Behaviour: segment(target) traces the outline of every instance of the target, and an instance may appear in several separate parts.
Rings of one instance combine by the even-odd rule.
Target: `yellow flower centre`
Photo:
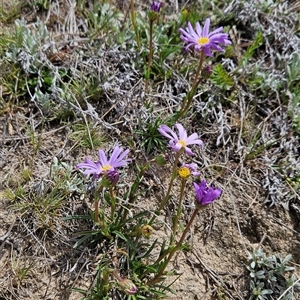
[[[101,168],[105,171],[107,171],[111,169],[113,167],[110,165],[105,165],[107,166],[104,166]]]
[[[199,45],[204,45],[208,44],[210,40],[209,39],[208,37],[203,37],[199,38],[197,42],[198,42]]]
[[[178,141],[178,142],[182,147],[186,147],[187,146],[185,141],[181,140]]]
[[[178,173],[179,177],[183,178],[184,179],[188,178],[191,174],[191,172],[189,168],[187,167],[181,167],[180,169],[179,167]]]

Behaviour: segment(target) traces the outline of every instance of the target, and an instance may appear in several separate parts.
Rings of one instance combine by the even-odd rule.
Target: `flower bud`
[[[149,238],[151,235],[153,231],[153,228],[149,225],[146,224],[144,225],[140,228],[140,233],[141,233],[143,237]]]
[[[158,13],[159,13],[162,6],[162,3],[158,1],[153,1],[152,5],[150,6],[150,10],[155,12]]]
[[[160,166],[165,166],[168,162],[168,161],[164,155],[159,155],[155,158],[155,162]]]
[[[110,188],[116,185],[119,179],[119,173],[115,170],[110,170],[103,174],[102,178],[100,183],[103,187]]]
[[[136,294],[138,289],[137,288],[135,284],[129,279],[126,278],[121,280],[120,279],[119,284],[120,286],[124,292],[128,295],[132,295]]]
[[[119,179],[119,173],[115,170],[111,170],[113,171],[109,171],[106,175],[106,177],[110,182],[114,187],[116,185]]]
[[[160,10],[162,6],[162,5],[163,4],[158,1],[153,1],[152,5],[150,7],[150,11],[149,9],[148,16],[150,21],[154,21],[158,18]]]
[[[195,204],[198,209],[202,209],[213,202],[222,195],[222,190],[217,188],[212,187],[207,185],[207,183],[204,179],[200,184],[194,183],[195,194],[196,194]]]
[[[206,65],[201,72],[201,76],[205,79],[207,79],[211,76],[212,72],[212,68],[211,65]]]

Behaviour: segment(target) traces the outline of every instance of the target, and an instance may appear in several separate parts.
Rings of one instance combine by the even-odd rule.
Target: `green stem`
[[[157,216],[167,203],[169,199],[170,194],[173,184],[175,177],[176,179],[177,171],[177,166],[179,159],[179,157],[182,151],[180,151],[176,153],[175,159],[173,167],[171,179],[169,184],[167,192],[164,198],[160,204],[154,215],[151,220],[150,219],[149,225],[152,225]]]
[[[184,116],[187,111],[190,107],[193,100],[193,98],[196,92],[199,81],[198,80],[200,72],[201,71],[204,60],[205,54],[204,55],[204,50],[202,50],[198,67],[196,73],[191,90],[189,91],[187,95],[184,99],[182,103],[181,110],[180,108],[178,119],[179,119]]]
[[[113,221],[115,211],[116,205],[116,198],[114,193],[113,188],[109,188],[110,197],[111,201],[111,221]]]
[[[99,188],[97,189],[95,193],[94,210],[94,222],[96,223],[100,223],[99,220],[99,202],[101,191],[102,193],[103,186],[100,184]]]
[[[180,216],[182,212],[182,205],[184,192],[186,184],[186,179],[182,178],[181,184],[180,195],[177,211],[176,215],[174,216],[173,227],[173,231],[170,240],[170,245],[171,247],[173,243],[176,236],[178,225],[178,221],[179,223]]]
[[[160,281],[160,277],[164,274],[165,269],[172,258],[176,252],[181,246],[186,236],[186,235],[190,228],[197,214],[198,214],[199,208],[196,208],[192,216],[183,233],[179,241],[176,246],[172,249],[163,265],[163,266],[154,278],[149,281],[148,281],[147,285],[150,286]]]
[[[138,50],[139,52],[140,50],[140,43],[139,34],[136,22],[136,14],[134,8],[134,0],[132,0],[130,1],[131,9],[131,15],[132,23],[135,33],[136,39]]]
[[[150,20],[150,24],[149,33],[150,37],[149,38],[149,52],[148,63],[146,76],[145,89],[147,93],[149,81],[150,75],[150,71],[152,62],[153,54],[153,20]]]
[[[94,202],[94,219],[95,223],[99,223],[99,202],[98,200]]]

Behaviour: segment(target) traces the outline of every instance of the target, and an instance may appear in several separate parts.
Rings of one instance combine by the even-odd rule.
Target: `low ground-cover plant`
[[[261,248],[259,248],[254,250],[252,254],[249,254],[249,261],[250,265],[246,267],[250,273],[250,289],[251,291],[250,300],[255,299],[263,300],[264,299],[278,299],[282,295],[281,299],[296,299],[296,296],[294,292],[293,286],[296,282],[296,278],[294,274],[286,278],[286,273],[290,273],[295,268],[287,265],[290,261],[292,257],[290,254],[283,258],[280,254],[279,256],[273,255],[268,257]]]
[[[93,195],[94,209],[90,217],[94,223],[94,227],[92,231],[81,233],[82,237],[76,244],[76,248],[85,242],[93,243],[104,239],[108,244],[115,244],[115,251],[125,248],[122,259],[112,258],[110,253],[104,256],[99,270],[100,276],[92,297],[101,295],[105,299],[111,295],[116,287],[121,289],[124,293],[129,295],[133,294],[139,299],[144,299],[145,296],[152,297],[162,296],[170,288],[163,283],[167,274],[166,269],[177,251],[186,249],[185,238],[197,214],[220,196],[223,191],[210,186],[204,179],[200,183],[194,182],[195,204],[194,212],[185,226],[182,233],[179,224],[182,213],[182,205],[184,194],[187,188],[187,182],[192,175],[198,178],[200,174],[197,170],[197,163],[185,163],[178,168],[179,158],[183,159],[184,155],[190,156],[194,154],[190,146],[195,145],[202,146],[203,142],[198,138],[198,134],[194,133],[189,136],[181,124],[176,124],[178,134],[166,125],[160,125],[158,131],[165,137],[169,139],[169,144],[175,155],[168,158],[173,166],[170,176],[170,181],[165,195],[156,209],[152,211],[146,210],[136,211],[135,207],[139,197],[143,198],[139,185],[142,181],[143,172],[147,170],[153,162],[163,166],[167,164],[167,160],[161,155],[150,161],[136,171],[138,175],[128,190],[120,189],[119,182],[121,175],[119,169],[132,161],[128,158],[129,150],[116,146],[109,159],[102,149],[98,150],[99,160],[94,162],[87,158],[84,163],[78,163],[77,168],[83,170],[83,174],[89,178],[89,185],[93,186]],[[172,229],[168,238],[161,241],[157,238],[150,244],[147,240],[153,233],[153,225],[158,217],[163,211],[172,196],[171,191],[176,180],[180,181],[181,185],[177,209],[173,217]],[[158,257],[154,257],[153,251],[157,251],[157,247],[160,248]],[[66,219],[81,218],[85,216],[71,216]],[[125,274],[125,279],[119,274]]]

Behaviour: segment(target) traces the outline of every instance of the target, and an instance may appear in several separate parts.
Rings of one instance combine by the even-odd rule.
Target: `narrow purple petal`
[[[190,35],[187,31],[182,28],[179,28],[179,32],[183,34],[181,35],[187,36],[185,37],[190,37]]]
[[[196,144],[202,146],[203,144],[202,139],[201,141],[198,137],[198,134],[196,133],[194,133],[191,135],[185,140],[187,145]]]
[[[183,126],[181,124],[177,123],[178,124],[175,124],[176,129],[177,128],[179,135],[179,140],[181,140],[186,141],[187,137],[187,133]]]
[[[201,173],[197,171],[191,171],[191,174],[194,176],[200,176]]]
[[[128,149],[124,151],[123,150],[123,149],[119,147],[116,147],[114,150],[112,155],[109,161],[111,166],[112,166],[115,168],[121,167],[127,165],[127,163],[131,161],[130,159],[124,159],[128,154],[130,150]],[[122,152],[123,151],[123,154]]]
[[[150,7],[150,10],[155,11],[153,12],[159,13],[160,10],[162,6],[162,5],[163,4],[158,1],[154,1]]]
[[[127,156],[130,151],[129,149],[123,151],[123,150],[122,148],[123,154],[122,152],[118,159],[118,161],[122,160],[128,162],[126,161],[130,162],[131,160],[132,159],[128,159],[124,160],[125,156]]]
[[[89,159],[87,157],[84,163],[80,163],[76,165],[76,168],[81,169],[86,169],[83,172],[83,174],[87,175],[92,174],[100,174],[100,168],[99,164],[95,163]]]
[[[217,45],[213,43],[212,43],[211,47],[213,50],[220,51],[220,52],[224,51],[224,49],[218,45]]]
[[[187,50],[192,46],[196,44],[193,43],[188,44],[185,48],[185,50]]]
[[[214,201],[221,195],[222,191],[221,189],[215,189],[211,187],[209,188],[208,188],[205,195],[204,196],[203,200],[202,205],[207,205],[213,202]]]
[[[198,39],[198,35],[197,34],[193,28],[190,22],[188,22],[188,31],[191,37],[192,37],[196,40]]]
[[[198,35],[198,37],[201,37],[202,35],[202,29],[199,22],[196,22],[196,31]]]
[[[159,132],[164,136],[170,139],[178,140],[178,138],[175,132],[170,128],[166,125],[160,125],[158,129]]]
[[[187,43],[189,42],[189,39],[182,35],[180,35],[180,39]]]
[[[223,27],[220,27],[218,28],[213,31],[209,33],[208,37],[210,37],[218,33],[223,30]]]
[[[214,55],[212,53],[209,48],[210,47],[204,47],[204,53],[205,55],[210,57]]]
[[[116,146],[112,153],[110,158],[108,162],[109,164],[110,165],[114,167],[115,167],[114,164],[117,161],[118,157],[122,151],[122,148],[121,148],[117,146]]]
[[[195,155],[194,154],[190,148],[189,147],[185,147],[185,153],[191,156]]]
[[[175,142],[171,141],[170,140],[169,145],[175,152],[178,152],[182,147],[182,145],[178,143],[173,143]]]
[[[201,204],[201,202],[203,198],[206,186],[206,184],[207,184],[205,180],[204,180],[202,181],[201,182],[199,186],[197,183],[193,182],[195,183],[193,183],[196,195],[196,199],[199,204]]]
[[[102,167],[105,166],[107,166],[109,163],[107,158],[103,150],[101,149],[99,149],[98,152],[99,157],[99,161]]]
[[[80,163],[76,165],[78,166],[75,167],[80,168],[88,168],[97,167],[96,163],[95,163],[88,158],[86,158],[84,163]]]
[[[207,37],[209,33],[210,21],[210,20],[211,19],[207,18],[204,25],[202,35],[203,37]]]
[[[193,176],[199,176],[200,174],[201,173],[197,171],[198,167],[199,166],[195,163],[192,163],[188,164],[184,164],[181,166],[186,167],[187,167],[190,171]]]
[[[226,42],[230,42],[231,45],[231,42],[227,39],[227,35],[220,33],[218,34],[216,34],[211,37],[210,40],[212,42],[224,44]]]

